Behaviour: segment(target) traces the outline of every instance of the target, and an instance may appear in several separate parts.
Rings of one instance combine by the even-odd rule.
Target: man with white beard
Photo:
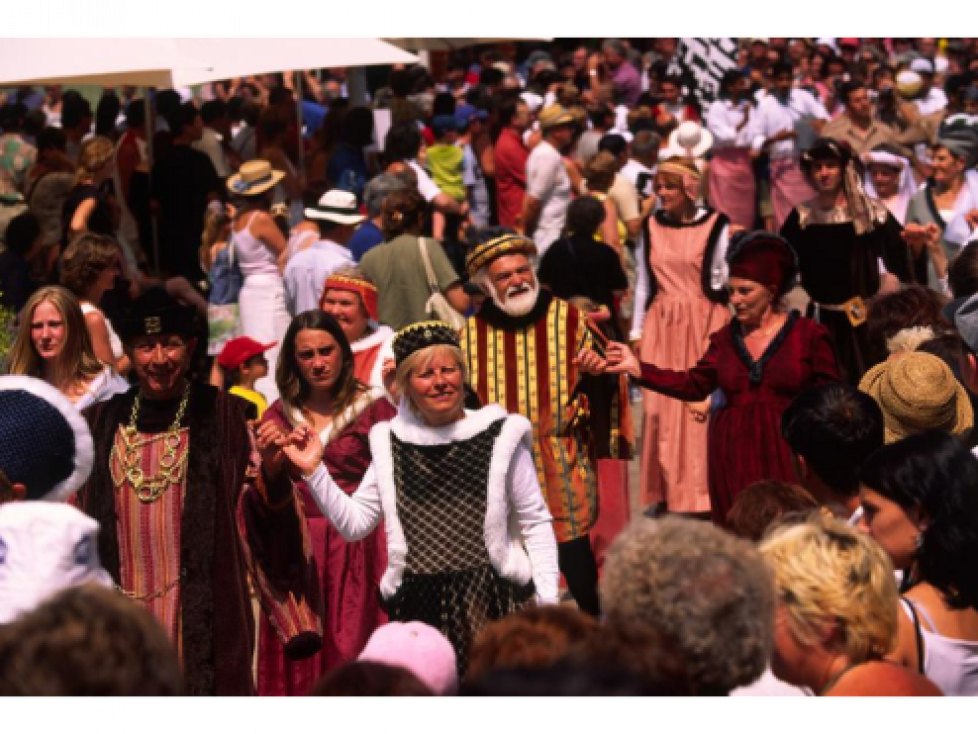
[[[553,518],[560,568],[580,609],[598,616],[597,567],[588,534],[596,520],[598,494],[596,464],[599,430],[616,455],[629,449],[617,425],[606,420],[600,429],[595,425],[594,416],[622,415],[621,410],[601,410],[586,383],[604,373],[604,360],[594,352],[582,359],[581,350],[600,349],[601,338],[590,326],[583,311],[541,289],[535,274],[537,248],[533,241],[506,229],[484,230],[488,239],[472,249],[465,263],[470,277],[488,296],[477,314],[469,319],[461,334],[461,348],[466,357],[470,384],[483,404],[497,403],[510,412],[526,416],[533,426],[533,453],[538,478]]]

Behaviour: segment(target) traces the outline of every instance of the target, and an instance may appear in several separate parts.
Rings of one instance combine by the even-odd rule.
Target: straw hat
[[[285,176],[284,172],[271,169],[271,164],[267,161],[259,159],[243,163],[236,174],[230,176],[227,182],[227,188],[233,194],[241,196],[252,196],[265,192],[279,183]]]
[[[956,379],[948,366],[939,358],[926,353],[910,352],[876,366],[865,373],[858,388],[875,399],[884,415],[886,443],[893,443],[906,437],[932,429],[944,430],[953,435],[963,435],[973,427],[973,411],[966,391]]]
[[[539,114],[538,119],[541,129],[545,131],[552,128],[562,125],[567,125],[575,123],[575,119],[574,115],[561,105],[553,104],[543,109]]]

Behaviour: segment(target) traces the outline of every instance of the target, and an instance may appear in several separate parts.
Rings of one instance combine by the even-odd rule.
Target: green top
[[[378,289],[378,320],[395,330],[431,318],[426,309],[426,304],[431,295],[421,254],[418,236],[403,234],[388,242],[373,248],[364,255],[359,266],[364,274]],[[439,290],[443,293],[460,279],[438,241],[431,238],[425,238],[428,254]]]
[[[466,197],[465,187],[463,183],[463,151],[459,146],[437,144],[427,149],[426,158],[427,164],[434,181],[443,192],[461,203],[465,201]]]

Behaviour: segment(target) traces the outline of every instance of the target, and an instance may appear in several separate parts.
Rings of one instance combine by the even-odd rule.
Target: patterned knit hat
[[[438,321],[426,321],[410,325],[399,331],[392,342],[392,348],[398,365],[417,351],[434,345],[446,345],[456,347],[460,346],[459,337],[456,331],[446,323]]]
[[[0,377],[0,474],[0,482],[26,485],[28,499],[43,499],[51,501],[64,501],[84,484],[91,471],[93,460],[93,442],[87,423],[62,393],[41,380],[24,376]]]
[[[537,255],[537,247],[533,241],[521,235],[515,234],[506,234],[478,245],[473,248],[466,261],[466,269],[470,277],[474,276],[480,269],[501,256],[515,254],[525,254],[529,256]]]

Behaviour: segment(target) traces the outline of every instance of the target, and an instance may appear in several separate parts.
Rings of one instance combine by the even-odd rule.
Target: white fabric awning
[[[257,39],[221,38],[217,39],[174,39],[175,47],[189,56],[203,59],[209,68],[179,70],[176,75],[182,86],[251,75],[295,70],[337,67],[358,67],[383,64],[412,64],[418,61],[416,56],[381,40],[372,38],[302,38]]]
[[[413,51],[449,51],[471,46],[522,41],[551,41],[553,38],[385,38],[384,40],[401,48]]]

